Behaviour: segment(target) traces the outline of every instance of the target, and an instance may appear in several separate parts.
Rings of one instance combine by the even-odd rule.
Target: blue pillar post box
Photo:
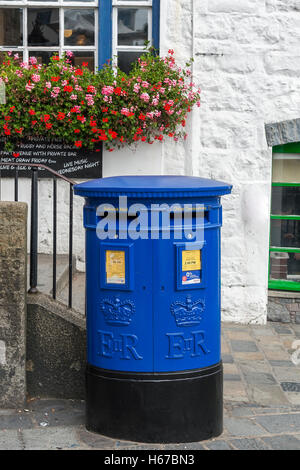
[[[115,438],[146,442],[188,442],[206,439],[219,435],[222,431],[223,396],[222,385],[222,366],[220,350],[220,230],[222,223],[222,209],[219,196],[231,193],[231,186],[225,183],[196,177],[172,176],[126,176],[105,178],[76,185],[74,193],[85,198],[84,215],[84,226],[86,230],[86,305],[87,327],[86,414],[86,429]]]

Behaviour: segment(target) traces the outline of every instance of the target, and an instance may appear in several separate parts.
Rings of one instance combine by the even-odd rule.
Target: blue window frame
[[[99,35],[98,42],[99,46],[98,59],[98,63],[100,68],[108,61],[112,59],[117,63],[122,53],[123,64],[124,66],[124,58],[127,65],[141,53],[144,47],[144,39],[149,41],[158,51],[159,47],[159,38],[160,0],[138,0],[133,2],[125,0],[99,0]],[[123,43],[119,41],[122,35],[119,30],[120,24],[123,24],[124,30],[129,31],[130,13],[136,13],[144,16],[149,13],[148,17],[147,32],[146,36],[140,35],[138,40],[132,40],[133,36],[142,33],[133,26],[132,34],[123,34]],[[125,20],[126,24],[120,23]],[[117,64],[122,68],[120,62]],[[127,43],[129,36],[131,37]]]

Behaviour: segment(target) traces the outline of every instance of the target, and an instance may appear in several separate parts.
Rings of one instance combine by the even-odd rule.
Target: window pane
[[[148,39],[148,8],[118,8],[118,45],[131,45],[138,46],[143,45]]]
[[[300,248],[300,220],[284,220],[272,219],[271,222],[271,246],[276,247],[283,247]]]
[[[95,23],[94,10],[90,9],[70,9],[64,11],[65,18],[64,43],[65,45],[82,46],[94,45],[95,41]]]
[[[9,46],[21,46],[23,43],[23,9],[14,8],[12,9],[0,8],[0,45]]]
[[[271,213],[274,215],[300,215],[300,187],[280,186],[276,186],[272,188],[272,206]]]
[[[48,64],[50,63],[50,59],[52,56],[53,55],[58,55],[58,52],[55,53],[54,51],[33,51],[29,52],[29,57],[36,57],[39,64]]]
[[[76,51],[72,51],[74,55],[71,59],[71,63],[77,67],[86,66],[92,71],[94,71],[95,65],[94,52],[90,51],[81,51],[83,52]]]
[[[283,154],[277,153],[273,153],[273,163],[272,176],[273,182],[288,182],[290,183],[294,182],[299,183],[300,179],[300,154],[289,154],[287,153]]]
[[[59,12],[58,8],[37,9],[33,8],[28,8],[28,46],[54,46],[59,45]]]
[[[118,67],[124,72],[128,74],[130,72],[132,65],[132,63],[136,61],[140,56],[144,54],[144,51],[136,52],[119,51],[118,54]]]
[[[270,252],[270,275],[269,273],[270,280],[285,280],[299,282],[300,280],[300,253],[274,252]]]

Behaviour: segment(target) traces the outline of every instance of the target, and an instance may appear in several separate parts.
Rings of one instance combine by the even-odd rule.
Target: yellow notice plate
[[[125,284],[125,251],[116,251],[106,250],[106,284]]]
[[[188,271],[201,270],[201,250],[183,250],[182,253],[182,271]]]

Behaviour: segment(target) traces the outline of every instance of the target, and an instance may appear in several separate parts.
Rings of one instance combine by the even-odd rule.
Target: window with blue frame
[[[36,0],[0,0],[0,61],[4,51],[15,51],[26,63],[30,56],[36,56],[39,62],[47,63],[53,53],[57,53],[61,56],[66,50],[71,50],[74,54],[74,65],[79,66],[86,61],[93,71],[111,59],[125,71],[130,70],[130,64],[143,53],[145,40],[158,49],[159,45],[159,0],[52,0],[48,1]]]

